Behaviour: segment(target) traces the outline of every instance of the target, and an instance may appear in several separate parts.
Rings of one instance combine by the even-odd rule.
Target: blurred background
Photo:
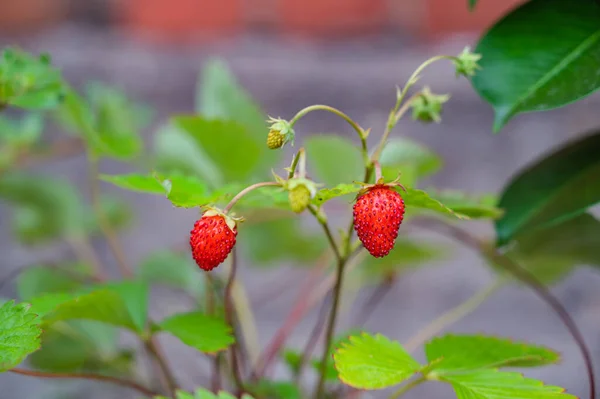
[[[474,13],[467,10],[466,0],[21,0],[0,0],[0,47],[13,44],[33,52],[47,51],[75,88],[92,79],[117,87],[153,109],[153,124],[145,129],[144,138],[149,139],[170,114],[193,112],[197,77],[204,63],[215,55],[225,60],[241,83],[269,115],[290,118],[300,107],[320,103],[336,106],[379,135],[395,98],[395,85],[402,84],[422,61],[436,54],[457,54],[466,46],[472,46],[489,25],[522,0],[482,0]],[[493,111],[472,89],[468,81],[455,78],[453,69],[446,64],[435,64],[422,80],[436,92],[453,94],[443,113],[443,124],[425,126],[406,120],[395,131],[428,146],[443,157],[445,168],[427,183],[442,188],[457,188],[475,193],[498,192],[513,173],[537,156],[575,136],[600,126],[598,95],[556,111],[518,116],[497,135],[492,134]],[[454,247],[453,256],[435,267],[424,267],[404,275],[364,326],[369,331],[380,332],[402,342],[429,321],[490,282],[491,274],[476,255],[449,242]],[[566,387],[573,394],[584,397],[588,393],[581,355],[557,317],[529,290],[515,286],[503,289],[479,309],[450,329],[457,332],[479,332],[529,340],[555,348],[565,355],[561,365],[531,371],[529,375]],[[184,244],[196,213],[174,208],[162,198],[138,195],[107,186],[102,188],[135,204],[136,223],[120,235],[129,261],[134,263],[156,248]],[[581,268],[552,288],[585,333],[596,363],[600,364],[600,274]],[[249,265],[241,271],[252,300],[260,304],[256,311],[263,343],[267,342],[290,309],[298,291],[295,284],[275,301],[265,301],[265,286],[306,276],[308,268],[254,268]],[[62,398],[125,398],[128,392],[110,386],[67,381],[53,382],[6,374],[0,376],[0,399],[49,398],[54,390]],[[0,276],[42,259],[62,259],[66,251],[60,245],[30,249],[11,240],[10,209],[0,203]],[[178,342],[165,341],[170,361],[183,377],[186,389],[205,382],[199,362]],[[68,178],[86,192],[85,158],[82,154],[37,165],[37,171]],[[319,114],[308,118],[298,127],[299,143],[310,134],[336,133],[353,137],[346,125],[333,117]],[[408,398],[431,398],[452,395],[448,388],[426,385],[409,392]],[[290,344],[302,347],[316,317],[316,310],[297,329]],[[185,306],[166,294],[152,311],[166,315]],[[109,161],[101,163],[103,173],[129,172],[126,166]],[[104,241],[93,242],[106,262],[115,266]],[[491,224],[473,224],[467,227],[491,235]],[[3,286],[0,296],[14,297],[14,288]],[[359,303],[370,292],[358,292]]]

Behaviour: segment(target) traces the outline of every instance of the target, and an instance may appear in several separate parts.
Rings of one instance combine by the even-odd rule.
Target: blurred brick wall
[[[86,3],[76,0],[0,0],[0,30],[19,31],[45,27],[73,17],[91,22],[100,13],[106,16],[106,23],[136,35],[154,39],[171,41],[206,40],[255,30],[270,31],[276,34],[329,38],[339,36],[358,35],[393,30],[428,38],[463,32],[480,32],[510,9],[525,0],[480,0],[474,13],[467,10],[467,0],[92,0]]]

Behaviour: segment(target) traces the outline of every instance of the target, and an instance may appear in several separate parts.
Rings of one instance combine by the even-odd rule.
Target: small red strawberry
[[[380,179],[375,185],[367,185],[359,194],[356,202],[353,208],[354,224],[354,228],[360,240],[372,256],[379,258],[386,256],[394,247],[399,228],[403,220],[405,209],[404,202],[399,193],[391,187],[400,185],[396,183],[385,184]]]
[[[202,217],[194,223],[194,227],[190,233],[190,244],[193,258],[201,269],[208,271],[212,270],[224,261],[232,250],[236,242],[237,231],[235,220],[216,210],[211,209],[203,213]]]

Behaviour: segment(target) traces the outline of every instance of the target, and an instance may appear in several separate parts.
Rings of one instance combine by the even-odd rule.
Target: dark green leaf
[[[475,52],[483,55],[480,64],[481,68],[473,78],[473,85],[481,96],[491,103],[495,111],[494,131],[499,131],[511,117],[519,113],[552,109],[568,104],[589,95],[600,87],[600,76],[597,72],[597,60],[600,55],[600,7],[595,0],[564,1],[560,0],[532,0],[510,13],[490,29],[477,45]]]
[[[537,160],[519,172],[507,185],[502,194],[498,206],[505,211],[504,216],[496,222],[498,245],[503,245],[509,242],[516,234],[553,225],[586,212],[587,209],[600,201],[600,168],[600,132],[572,142]]]
[[[290,259],[304,263],[316,259],[325,249],[327,244],[321,232],[309,234],[304,233],[297,218],[281,218],[262,222],[239,226],[239,242],[244,244],[247,251],[247,256],[258,265],[262,265],[284,260],[289,261]]]
[[[4,372],[20,364],[26,356],[35,351],[40,347],[40,336],[42,332],[39,326],[39,320],[37,316],[29,310],[29,305],[25,304],[15,304],[14,301],[9,301],[0,307],[0,372]]]
[[[399,343],[391,340],[379,334],[372,336],[364,333],[360,336],[351,336],[348,343],[344,344],[334,353],[335,366],[339,373],[339,378],[346,384],[358,389],[367,389],[371,390],[387,388],[399,384],[408,379],[420,369],[421,365],[409,355]]]
[[[486,368],[519,367],[534,367],[557,363],[560,359],[558,353],[543,347],[521,342],[516,342],[506,339],[480,335],[456,335],[451,334],[436,338],[425,344],[425,351],[428,361],[432,364],[428,368],[428,372],[434,371],[437,375],[461,371],[461,372]]]
[[[478,2],[478,0],[468,0],[468,7],[470,11],[473,11],[475,8]]]
[[[166,250],[162,250],[151,254],[141,262],[136,271],[139,279],[148,283],[163,284],[182,289],[191,294],[197,297],[204,291],[204,279],[192,259],[189,253],[182,253]]]
[[[0,60],[0,104],[6,104],[28,109],[47,109],[55,107],[60,101],[63,93],[63,86],[61,74],[51,66],[50,57],[44,54],[37,57],[17,49],[10,48],[3,51]]]
[[[0,198],[14,204],[16,208],[13,218],[13,225],[21,240],[31,244],[45,241],[56,238],[79,234],[84,230],[83,220],[84,210],[81,199],[73,186],[61,179],[53,179],[46,176],[42,177],[28,175],[21,173],[13,173],[0,176]]]
[[[397,138],[389,141],[384,148],[381,155],[380,160],[383,176],[388,180],[392,180],[401,175],[401,179],[402,183],[408,186],[414,186],[418,180],[429,176],[439,171],[443,163],[441,158],[431,150],[419,143],[405,138]]]
[[[565,393],[563,388],[545,385],[540,381],[523,377],[521,374],[512,372],[501,372],[494,370],[481,370],[468,373],[460,373],[447,375],[440,378],[443,381],[450,383],[454,389],[458,399],[502,399],[509,398],[532,399],[577,399],[575,396]]]
[[[345,183],[362,180],[364,172],[364,164],[359,148],[350,140],[341,136],[323,135],[316,135],[306,139],[304,143],[307,156],[307,170],[309,177],[314,175],[313,179],[318,183],[323,183],[328,186],[332,187],[341,183]]]
[[[194,138],[199,146],[218,167],[227,181],[243,181],[251,176],[261,160],[261,147],[242,125],[235,122],[216,120],[210,120],[195,116],[181,116],[174,119],[174,124]]]
[[[505,254],[531,272],[539,279],[547,284],[553,283],[563,278],[578,265],[587,265],[600,267],[600,221],[589,214],[584,214],[546,229],[536,230],[530,233],[517,236],[514,243]],[[502,273],[506,273],[504,269],[500,269]]]
[[[223,319],[209,316],[197,312],[189,313],[177,314],[162,321],[159,325],[160,330],[170,333],[180,339],[183,343],[203,352],[210,353],[215,353],[225,349],[234,342],[231,328],[227,325]]]
[[[406,209],[406,214],[409,215],[413,212],[413,208],[418,208],[414,210],[418,213],[419,208],[441,214],[447,216],[452,216],[461,219],[469,219],[469,217],[465,215],[456,212],[430,196],[427,192],[412,188],[406,187],[406,191],[403,190],[399,191],[404,201]]]

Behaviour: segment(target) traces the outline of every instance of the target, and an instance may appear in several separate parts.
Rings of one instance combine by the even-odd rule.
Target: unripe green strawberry
[[[278,118],[269,118],[267,122],[269,123],[269,132],[267,138],[267,144],[268,148],[273,149],[283,148],[282,147],[289,142],[293,145],[295,133],[293,128],[288,121]]]
[[[268,148],[273,149],[277,149],[282,147],[284,143],[284,137],[282,133],[280,131],[276,130],[270,130],[267,137],[267,144]]]
[[[299,185],[289,191],[288,197],[290,205],[292,211],[296,213],[300,213],[304,211],[308,206],[310,204],[311,196],[310,190],[304,185]]]
[[[394,247],[399,228],[403,220],[405,209],[404,202],[399,193],[386,184],[375,184],[365,189],[365,193],[359,196],[353,208],[354,224],[354,228],[360,240],[371,255],[378,258],[386,256]]]
[[[223,262],[224,262],[233,248],[236,242],[237,231],[235,221],[218,211],[210,210],[204,213],[200,219],[196,221],[190,235],[190,244],[193,258],[201,269],[208,271],[213,269]]]

